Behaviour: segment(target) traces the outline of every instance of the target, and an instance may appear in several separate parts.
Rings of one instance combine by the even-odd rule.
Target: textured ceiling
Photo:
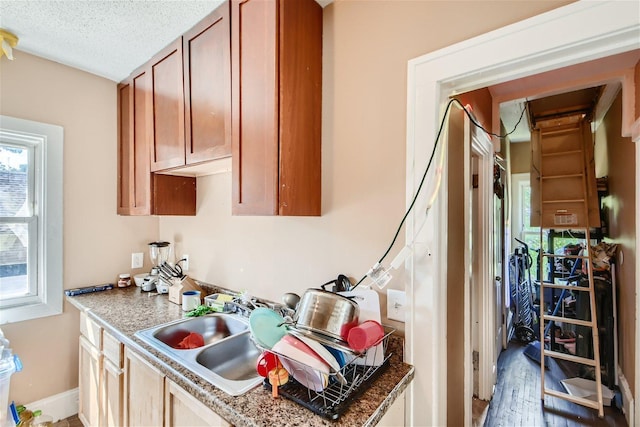
[[[123,79],[167,45],[189,29],[220,4],[222,0],[141,1],[103,0],[26,1],[0,0],[0,27],[12,32],[20,38],[14,52],[15,60],[19,60],[21,51],[51,60],[101,76],[117,82]]]

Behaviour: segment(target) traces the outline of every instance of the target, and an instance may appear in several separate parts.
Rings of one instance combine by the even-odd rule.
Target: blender
[[[170,285],[160,274],[160,266],[169,260],[172,251],[171,244],[165,241],[149,242],[149,254],[151,262],[153,266],[148,276],[144,280],[142,287],[142,291],[151,291],[155,289],[159,293],[168,293],[168,289]]]

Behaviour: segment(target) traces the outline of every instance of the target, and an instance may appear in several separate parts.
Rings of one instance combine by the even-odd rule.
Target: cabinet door
[[[163,419],[164,376],[161,372],[126,347],[125,348],[125,425],[132,426],[163,426]]]
[[[118,211],[119,215],[149,215],[151,211],[151,183],[148,134],[149,130],[148,104],[150,94],[149,73],[143,70],[135,73],[126,81],[118,85]]]
[[[233,214],[274,215],[321,215],[321,132],[322,58],[322,8],[315,0],[270,0],[237,0],[232,2],[232,170]]]
[[[79,399],[78,416],[84,425],[91,426],[99,426],[102,418],[100,412],[101,404],[101,385],[102,356],[99,350],[95,347],[85,338],[81,335],[79,349]]]
[[[123,408],[124,386],[124,372],[110,361],[105,358],[103,361],[103,406],[103,425],[108,426],[119,426],[123,425]]]
[[[185,165],[184,122],[183,64],[182,39],[180,38],[163,50],[151,60],[148,70],[150,74],[151,84],[151,171],[157,171]]]
[[[165,427],[176,427],[181,426],[196,427],[200,426],[205,427],[209,426],[214,427],[225,427],[232,426],[214,412],[169,379],[166,382],[165,415]]]
[[[278,213],[278,95],[276,54],[277,50],[277,2],[258,0],[232,1],[232,110],[232,170],[233,214],[244,214],[274,215]]]
[[[225,2],[211,14],[183,36],[184,66],[185,120],[186,164],[191,164],[231,156],[231,109],[230,42],[229,3]]]
[[[280,215],[316,216],[321,214],[321,121],[322,99],[322,48],[323,14],[321,6],[314,0],[279,1],[279,49],[278,53],[280,94],[279,107],[279,184],[278,207]]]

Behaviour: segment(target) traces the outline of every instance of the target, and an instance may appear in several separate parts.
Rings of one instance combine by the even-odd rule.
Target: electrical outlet
[[[405,323],[406,307],[405,309],[406,301],[406,294],[404,291],[389,289],[387,292],[387,319],[394,320]]]
[[[143,262],[144,258],[143,257],[143,253],[132,253],[131,260],[131,268],[133,269],[142,268],[143,266]]]
[[[185,272],[189,270],[189,263],[190,261],[189,256],[188,254],[184,254],[182,258],[183,260],[180,264],[182,268],[183,272]]]

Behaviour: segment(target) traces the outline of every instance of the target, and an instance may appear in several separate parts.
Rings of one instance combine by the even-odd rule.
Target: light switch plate
[[[131,262],[131,267],[132,269],[141,268],[143,267],[143,253],[132,253]]]
[[[406,295],[405,291],[396,290],[392,289],[387,289],[387,319],[394,320],[405,323],[406,303]]]

